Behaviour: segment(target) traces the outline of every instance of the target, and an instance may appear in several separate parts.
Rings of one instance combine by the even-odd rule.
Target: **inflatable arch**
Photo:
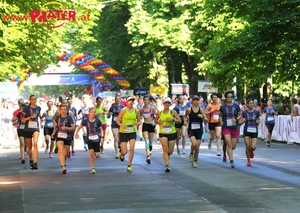
[[[62,61],[69,62],[69,63],[74,65],[87,72],[100,82],[102,83],[104,88],[107,90],[112,90],[113,86],[109,81],[105,80],[105,76],[98,70],[101,70],[111,77],[117,83],[125,90],[130,86],[129,82],[119,73],[115,70],[108,64],[105,62],[100,60],[93,56],[87,54],[70,52],[71,53],[63,53],[55,54],[55,57],[57,57]]]

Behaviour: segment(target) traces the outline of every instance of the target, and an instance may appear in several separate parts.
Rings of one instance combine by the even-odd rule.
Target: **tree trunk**
[[[197,84],[198,76],[197,72],[194,71],[194,58],[192,56],[188,56],[186,52],[181,52],[182,61],[184,65],[184,68],[188,77],[188,80],[190,88],[190,93],[188,94],[196,94],[197,92]]]

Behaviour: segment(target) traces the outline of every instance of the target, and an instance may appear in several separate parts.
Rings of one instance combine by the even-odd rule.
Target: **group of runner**
[[[21,163],[25,164],[25,146],[28,150],[29,164],[32,170],[38,169],[38,141],[40,128],[44,129],[46,147],[45,151],[52,159],[54,151],[59,153],[59,161],[63,174],[67,173],[66,166],[68,157],[75,156],[74,145],[74,138],[79,139],[79,133],[82,129],[83,148],[88,151],[92,174],[96,173],[94,157],[99,158],[100,153],[104,154],[104,144],[106,133],[111,130],[114,140],[115,158],[123,162],[128,153],[127,167],[126,171],[132,173],[132,162],[134,155],[134,150],[137,134],[145,141],[145,154],[146,162],[150,164],[155,133],[162,147],[165,166],[165,172],[171,172],[170,157],[173,153],[176,144],[177,154],[185,154],[186,137],[190,138],[191,144],[189,157],[192,167],[197,168],[197,164],[200,146],[205,134],[205,125],[210,130],[210,138],[208,144],[208,149],[212,149],[212,143],[216,138],[217,156],[221,156],[221,141],[223,137],[223,161],[226,162],[228,157],[232,168],[234,168],[233,151],[236,147],[238,141],[240,125],[244,123],[244,139],[246,147],[247,166],[251,166],[251,158],[253,158],[256,147],[258,134],[258,126],[260,122],[260,111],[255,108],[255,100],[249,99],[244,109],[234,102],[234,91],[230,90],[224,93],[225,100],[221,100],[215,92],[210,95],[211,102],[206,106],[202,97],[195,95],[190,97],[188,102],[184,96],[177,97],[175,101],[170,98],[159,99],[156,95],[148,95],[140,98],[137,105],[135,98],[131,96],[123,100],[120,93],[116,93],[113,104],[106,103],[101,97],[97,97],[94,104],[92,99],[87,95],[82,96],[82,105],[78,111],[73,105],[72,98],[64,99],[60,97],[59,102],[56,103],[57,110],[53,109],[54,101],[47,101],[47,111],[43,112],[41,107],[37,105],[37,99],[34,95],[30,96],[28,105],[22,99],[18,101],[19,109],[14,112],[13,122],[17,123],[17,129],[20,145]],[[270,147],[270,138],[274,125],[274,115],[278,114],[270,99],[263,111],[266,115],[266,125],[268,129],[266,144]],[[109,131],[106,119],[112,119]],[[180,140],[182,145],[180,150]]]

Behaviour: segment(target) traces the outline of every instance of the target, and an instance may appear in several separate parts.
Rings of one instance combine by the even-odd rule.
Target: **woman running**
[[[163,157],[166,167],[165,172],[170,172],[171,170],[169,162],[170,155],[172,154],[174,149],[175,141],[177,137],[175,124],[174,122],[178,123],[182,122],[178,114],[175,110],[171,110],[170,107],[172,105],[172,101],[171,98],[167,97],[163,99],[163,110],[157,113],[155,120],[155,123],[159,125],[159,139],[162,146],[163,152]]]
[[[219,102],[217,93],[213,93],[211,94],[211,98],[212,102],[206,107],[206,112],[208,116],[209,123],[208,125],[210,132],[211,137],[210,137],[208,145],[208,149],[211,150],[212,146],[211,144],[214,139],[216,138],[217,152],[217,156],[221,156],[221,134],[222,128],[219,122],[220,109],[221,105]]]
[[[77,140],[79,137],[78,133],[80,129],[84,126],[87,128],[88,137],[88,141],[89,155],[90,164],[92,169],[91,170],[91,174],[95,174],[96,173],[95,162],[94,157],[99,158],[100,156],[100,141],[104,141],[104,132],[102,128],[101,127],[101,121],[97,118],[95,116],[96,113],[94,108],[90,108],[89,113],[89,118],[82,121],[81,126],[80,124],[76,130],[75,137]]]
[[[53,134],[54,125],[52,121],[52,119],[55,113],[53,109],[53,102],[51,101],[49,101],[47,102],[48,110],[46,111],[42,114],[42,118],[45,118],[44,129],[45,142],[46,144],[45,153],[48,154],[49,152],[49,157],[52,158],[53,158],[53,152],[52,154],[54,147],[54,138],[51,137],[52,132]],[[50,143],[50,147],[49,146],[49,141]],[[49,151],[49,147],[50,149]]]
[[[25,125],[25,135],[30,163],[30,167],[33,171],[38,169],[38,163],[37,165],[38,159],[38,145],[37,145],[40,132],[39,119],[37,118],[41,117],[40,112],[41,114],[41,107],[37,106],[37,100],[34,94],[29,97],[29,105],[25,107],[23,111],[22,116],[21,122],[26,124]],[[34,148],[33,153],[32,155],[32,148]]]
[[[273,102],[270,98],[267,102],[267,106],[265,107],[263,111],[265,115],[265,124],[268,130],[268,132],[266,138],[266,146],[269,147],[270,147],[270,143],[272,132],[274,128],[275,122],[275,115],[278,116],[278,113],[275,106],[273,106]]]
[[[230,90],[225,92],[225,103],[221,106],[219,120],[220,118],[220,123],[222,126],[222,134],[224,137],[225,142],[227,146],[227,153],[230,160],[231,168],[234,168],[235,166],[233,159],[233,151],[236,147],[237,143],[237,140],[239,136],[239,128],[238,123],[239,121],[242,117],[241,109],[240,109],[239,105],[233,102],[234,94],[234,90]]]
[[[155,128],[155,123],[153,122],[153,118],[156,113],[156,111],[154,107],[150,106],[150,101],[149,96],[144,96],[143,98],[143,102],[144,104],[140,110],[139,113],[139,119],[140,121],[142,117],[144,120],[144,121],[142,125],[142,131],[143,137],[145,140],[146,161],[149,165],[151,163],[150,154],[151,156],[152,148],[152,143],[154,138]]]
[[[114,143],[115,155],[115,159],[119,159],[118,149],[120,148],[119,131],[119,126],[116,122],[116,120],[122,108],[123,109],[125,106],[119,102],[121,101],[121,96],[115,96],[115,103],[111,106],[109,110],[108,117],[112,116],[112,124],[111,124],[113,136],[114,138]]]
[[[116,122],[120,127],[120,131],[119,129],[120,135],[121,150],[120,161],[124,161],[126,153],[128,152],[127,143],[129,143],[129,150],[128,161],[127,172],[130,173],[132,172],[132,168],[131,166],[134,155],[134,149],[136,140],[136,136],[137,126],[139,123],[137,110],[133,107],[134,101],[135,100],[133,97],[129,97],[125,100],[127,101],[127,106],[121,110],[116,120]]]
[[[60,108],[60,115],[55,118],[53,132],[51,136],[53,139],[55,134],[56,134],[56,140],[58,148],[59,154],[59,160],[61,165],[62,173],[66,175],[67,171],[65,167],[67,165],[66,162],[66,158],[68,157],[70,145],[71,145],[72,135],[75,130],[75,125],[72,116],[68,115],[67,114],[67,106],[65,105],[61,105]]]
[[[100,120],[102,125],[101,128],[103,129],[104,135],[105,137],[106,133],[106,129],[107,127],[106,120],[106,114],[108,110],[107,109],[104,105],[103,103],[103,99],[101,97],[97,97],[96,100],[96,104],[95,108],[96,112],[96,117]],[[101,154],[104,154],[104,144],[105,138],[102,142],[101,140],[100,148]]]
[[[244,132],[245,151],[247,159],[247,166],[251,166],[251,162],[250,158],[254,158],[254,152],[256,148],[257,143],[258,131],[258,126],[260,122],[259,111],[255,109],[254,108],[254,102],[252,99],[248,99],[247,102],[247,110],[243,111],[242,113],[242,117],[243,117],[240,122],[240,124],[246,123],[245,124],[243,134]]]
[[[188,133],[191,143],[191,150],[189,158],[190,162],[192,162],[192,166],[193,168],[197,168],[197,164],[199,151],[201,142],[201,140],[203,133],[203,122],[204,124],[208,123],[208,119],[207,119],[205,110],[201,109],[199,105],[199,101],[200,97],[196,95],[195,94],[192,98],[192,106],[186,110],[185,117],[183,118],[187,119],[188,117]]]

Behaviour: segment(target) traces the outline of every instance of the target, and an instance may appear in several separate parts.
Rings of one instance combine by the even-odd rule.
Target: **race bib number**
[[[162,131],[165,133],[170,133],[172,131],[172,127],[170,126],[163,126]]]
[[[117,119],[117,117],[114,117],[113,120],[116,121]]]
[[[46,127],[51,128],[55,127],[53,126],[55,125],[51,122],[49,123],[47,123]]]
[[[274,117],[272,116],[268,116],[267,119],[267,121],[273,121],[274,119]]]
[[[59,131],[58,134],[58,138],[61,138],[66,139],[68,135],[67,134],[65,131]]]
[[[149,112],[144,112],[143,114],[144,118],[149,118],[151,116]]]
[[[256,133],[257,131],[256,127],[254,126],[248,126],[247,128],[247,132],[250,133]]]
[[[184,110],[180,110],[179,113],[180,116],[184,116],[185,115],[185,111]]]
[[[191,129],[200,129],[201,127],[199,122],[192,122],[191,125]]]
[[[20,124],[19,129],[24,129],[25,127],[25,125],[24,124]]]
[[[36,129],[37,127],[37,122],[35,121],[29,121],[28,124],[28,128],[32,128]]]
[[[215,114],[213,114],[213,119],[215,120],[219,120],[219,114],[217,113]]]
[[[89,140],[98,140],[99,138],[98,134],[89,134]]]
[[[123,129],[127,132],[133,132],[134,128],[133,130],[133,125],[129,125],[125,127],[127,128]]]
[[[235,123],[232,118],[227,118],[226,123],[228,127],[233,126],[235,126]]]

